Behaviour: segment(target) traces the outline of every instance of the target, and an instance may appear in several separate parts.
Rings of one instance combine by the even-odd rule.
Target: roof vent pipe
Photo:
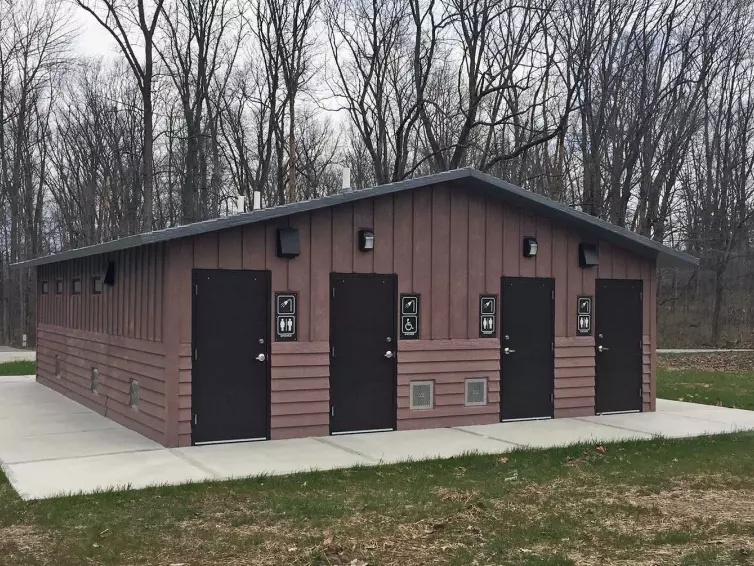
[[[253,205],[252,210],[259,210],[262,208],[261,201],[261,191],[254,191],[253,194]]]
[[[245,212],[245,198],[242,194],[237,197],[237,213],[241,213]]]
[[[342,176],[342,188],[343,192],[350,192],[351,190],[350,167],[343,167]]]

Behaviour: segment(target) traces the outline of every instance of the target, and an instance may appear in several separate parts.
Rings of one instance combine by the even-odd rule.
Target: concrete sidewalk
[[[434,458],[446,458],[467,453],[502,453],[521,447],[550,447],[581,442],[593,443],[630,439],[648,439],[656,436],[683,437],[754,429],[754,412],[670,401],[658,400],[658,412],[510,423],[452,428],[365,434],[167,449],[38,384],[30,377],[0,377],[0,462],[14,487],[24,499],[38,499],[71,493],[225,479],[265,474],[277,475],[310,470],[321,470]]]
[[[6,346],[0,346],[0,363],[16,361],[36,361],[36,352],[33,350],[28,350],[18,349]]]

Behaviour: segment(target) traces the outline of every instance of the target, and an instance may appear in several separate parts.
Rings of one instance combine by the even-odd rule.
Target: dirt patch
[[[12,526],[10,527],[0,528],[0,563],[4,560],[8,560],[9,564],[24,563],[24,558],[32,557],[39,559],[46,557],[50,550],[50,537],[41,533],[33,527],[27,526]]]
[[[663,354],[658,356],[658,365],[662,368],[669,370],[690,370],[716,372],[749,372],[754,371],[754,352],[726,352],[722,353],[692,354]]]

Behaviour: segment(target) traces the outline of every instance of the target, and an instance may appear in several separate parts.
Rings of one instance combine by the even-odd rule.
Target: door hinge
[[[554,342],[551,342],[551,352],[554,352]]]
[[[641,291],[640,294],[640,299],[643,300],[643,291]]]
[[[335,357],[335,348],[333,345],[331,348],[331,357]]]
[[[198,423],[198,415],[194,413],[193,424],[196,426]]]
[[[198,284],[195,284],[195,296],[198,296],[199,292],[199,288]]]
[[[198,349],[194,349],[194,361],[198,361]]]
[[[555,297],[555,290],[552,290],[551,293],[551,297],[554,301]]]
[[[332,289],[332,298],[335,298],[336,294],[336,291],[334,287]]]
[[[551,393],[550,396],[550,402],[553,403],[554,403],[554,393]]]
[[[334,417],[335,415],[335,408],[333,405],[331,408],[331,416]]]
[[[639,390],[639,397],[642,398],[643,398],[643,389],[640,385]]]

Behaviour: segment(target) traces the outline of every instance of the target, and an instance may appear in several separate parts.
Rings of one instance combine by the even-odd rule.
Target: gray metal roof
[[[62,252],[14,264],[18,268],[52,263],[146,245],[264,221],[350,202],[419,188],[441,183],[470,187],[493,197],[571,227],[586,237],[603,240],[622,247],[644,257],[656,258],[658,267],[683,267],[699,265],[698,259],[633,232],[613,225],[597,218],[474,169],[464,168],[360,190],[289,204],[131,236],[108,242]]]

